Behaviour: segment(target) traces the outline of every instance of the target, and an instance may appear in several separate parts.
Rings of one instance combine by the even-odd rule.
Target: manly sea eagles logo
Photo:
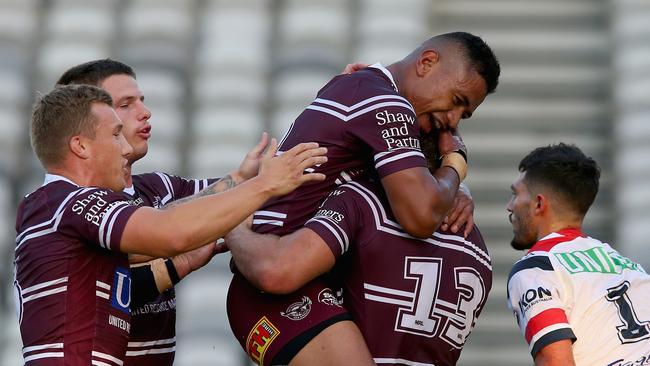
[[[281,315],[295,321],[302,320],[310,313],[312,302],[309,297],[303,296],[301,301],[292,304],[283,312],[281,312]]]
[[[319,293],[318,297],[318,301],[324,304],[328,305],[341,307],[342,301],[339,301],[330,288],[325,288]]]

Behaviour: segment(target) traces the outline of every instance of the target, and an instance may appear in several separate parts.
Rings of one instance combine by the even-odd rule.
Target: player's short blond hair
[[[49,93],[39,97],[34,105],[31,121],[30,137],[32,146],[41,163],[45,168],[59,165],[63,160],[66,154],[68,143],[73,136],[82,135],[94,139],[97,121],[91,110],[93,103],[102,103],[112,106],[112,99],[106,91],[90,85],[68,85],[57,87]]]

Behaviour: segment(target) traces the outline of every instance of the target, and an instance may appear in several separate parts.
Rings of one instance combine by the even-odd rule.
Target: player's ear
[[[537,194],[535,197],[534,201],[534,205],[533,209],[536,214],[541,214],[547,211],[549,208],[550,201],[547,197],[541,194]]]
[[[84,160],[90,158],[90,145],[88,139],[80,135],[76,135],[71,137],[68,143],[68,146],[71,152],[76,156]]]
[[[434,49],[425,49],[420,55],[417,61],[416,68],[416,72],[418,76],[423,76],[429,73],[434,67],[438,63],[440,55],[438,51]]]

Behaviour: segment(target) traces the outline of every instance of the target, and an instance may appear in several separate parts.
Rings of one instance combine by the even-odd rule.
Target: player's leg
[[[288,365],[291,366],[322,366],[343,365],[366,366],[374,366],[375,364],[368,350],[362,335],[355,323],[348,320],[336,323],[323,330],[298,352]]]
[[[228,292],[227,309],[231,330],[243,348],[255,362],[261,365],[288,365],[302,349],[316,338],[321,339],[312,345],[312,347],[322,347],[326,345],[331,350],[336,339],[330,334],[340,328],[343,333],[342,339],[352,341],[361,337],[355,338],[355,333],[346,331],[352,324],[350,314],[338,302],[329,282],[323,278],[316,279],[294,293],[287,295],[273,295],[261,292],[248,283],[236,270]],[[323,331],[342,322],[348,323],[347,327],[336,326],[321,336]]]

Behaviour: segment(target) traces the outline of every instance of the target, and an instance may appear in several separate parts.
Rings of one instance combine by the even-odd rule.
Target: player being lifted
[[[397,223],[412,236],[426,238],[432,235],[450,209],[467,169],[465,148],[456,129],[461,118],[469,118],[488,94],[494,91],[498,82],[499,65],[490,48],[479,38],[467,33],[459,32],[440,35],[426,41],[404,59],[387,67],[377,64],[349,75],[335,77],[319,91],[317,97],[295,121],[282,141],[281,150],[285,150],[300,142],[313,140],[328,148],[328,162],[317,167],[314,171],[325,174],[325,180],[318,184],[306,185],[292,194],[273,200],[254,214],[253,228],[256,232],[284,235],[299,229],[315,212],[320,202],[335,186],[363,177],[372,177],[381,183]],[[359,343],[363,349],[363,341],[345,309],[316,301],[320,292],[331,287],[326,279],[317,279],[289,296],[278,297],[264,294],[250,285],[236,269],[228,297],[229,320],[234,333],[242,346],[260,364],[372,364],[370,354],[359,351]],[[442,166],[431,175],[419,145],[420,130],[426,134],[438,131]],[[309,312],[291,312],[296,302],[298,309],[309,308]],[[265,309],[283,308],[288,316]],[[332,345],[342,343],[344,347],[334,349]],[[259,332],[273,330],[265,337]]]

